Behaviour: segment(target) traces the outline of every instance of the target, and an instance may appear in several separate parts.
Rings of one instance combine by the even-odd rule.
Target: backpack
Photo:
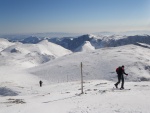
[[[121,67],[117,67],[119,68],[116,68],[116,73],[118,74],[122,68]]]

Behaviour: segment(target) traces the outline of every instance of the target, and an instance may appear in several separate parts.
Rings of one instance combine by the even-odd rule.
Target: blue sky
[[[26,33],[49,32],[59,32],[82,33],[89,33],[107,31],[113,31],[118,32],[122,31],[141,30],[150,30],[150,0],[0,0],[0,33]]]

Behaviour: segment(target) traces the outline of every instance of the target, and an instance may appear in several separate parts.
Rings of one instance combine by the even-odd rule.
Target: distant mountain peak
[[[87,52],[93,50],[95,50],[95,46],[94,48],[89,41],[85,41],[84,44],[83,44],[74,51],[79,52]]]

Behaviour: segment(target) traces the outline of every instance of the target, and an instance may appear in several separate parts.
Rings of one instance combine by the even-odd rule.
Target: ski
[[[121,91],[126,90],[132,90],[130,89],[131,88],[127,89],[115,88],[113,87],[112,91],[113,90],[123,90]]]

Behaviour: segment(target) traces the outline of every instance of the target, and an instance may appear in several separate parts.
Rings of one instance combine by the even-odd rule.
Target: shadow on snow
[[[0,87],[0,96],[17,96],[18,94],[14,91],[8,88],[4,87]]]

